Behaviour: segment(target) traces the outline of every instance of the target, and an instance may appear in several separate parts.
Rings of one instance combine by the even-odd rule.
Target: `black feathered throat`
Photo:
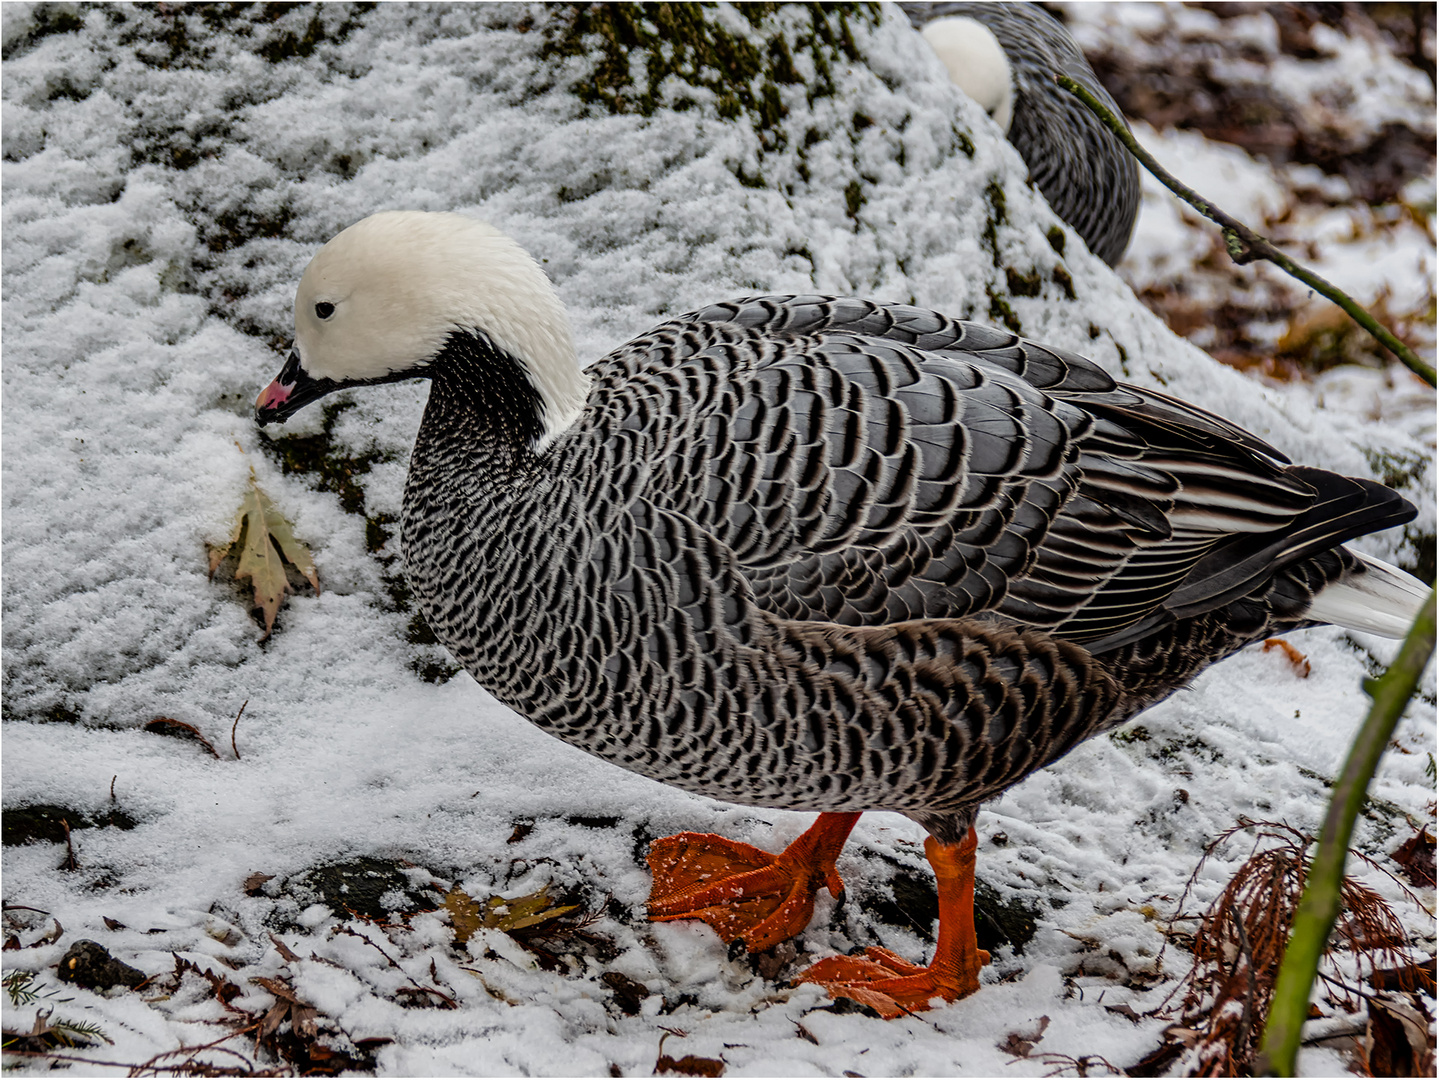
[[[502,441],[532,448],[544,433],[544,405],[542,397],[529,378],[521,362],[478,331],[455,330],[447,338],[444,345],[424,371],[412,373],[430,377],[434,385],[430,396],[450,405],[469,408]]]

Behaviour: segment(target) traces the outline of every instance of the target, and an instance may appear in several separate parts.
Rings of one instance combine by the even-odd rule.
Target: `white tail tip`
[[[1318,592],[1306,615],[1308,619],[1393,638],[1404,637],[1430,592],[1430,587],[1405,571],[1372,557],[1349,549],[1362,565]]]

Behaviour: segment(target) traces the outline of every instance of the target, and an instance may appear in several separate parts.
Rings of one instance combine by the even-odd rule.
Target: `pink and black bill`
[[[302,407],[335,390],[340,389],[343,384],[335,380],[311,378],[301,367],[299,354],[297,350],[291,352],[279,374],[260,394],[256,401],[256,420],[262,428],[270,423],[284,423]]]

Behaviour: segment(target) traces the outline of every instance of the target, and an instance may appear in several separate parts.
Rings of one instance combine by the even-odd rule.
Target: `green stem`
[[[1166,171],[1137,141],[1124,123],[1093,94],[1068,76],[1056,75],[1057,83],[1080,99],[1109,129],[1138,161],[1163,184],[1203,215],[1221,226],[1229,255],[1236,264],[1245,264],[1258,259],[1269,261],[1339,306],[1383,346],[1431,386],[1435,386],[1435,368],[1423,360],[1338,287],[1294,261],[1263,237],[1217,207]]]
[[[1308,1014],[1310,992],[1328,939],[1339,914],[1344,865],[1358,815],[1383,752],[1436,646],[1436,595],[1432,590],[1391,666],[1380,679],[1366,680],[1365,688],[1374,702],[1353,744],[1343,770],[1335,785],[1316,854],[1311,866],[1277,978],[1256,1067],[1257,1075],[1294,1076],[1302,1026]]]

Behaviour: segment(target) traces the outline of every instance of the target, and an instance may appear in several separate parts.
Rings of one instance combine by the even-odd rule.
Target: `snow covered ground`
[[[38,1002],[2,1001],[5,1031],[29,1031],[37,1013],[98,1025],[109,1042],[73,1051],[84,1074],[120,1074],[154,1056],[218,1040],[281,1003],[277,985],[314,1008],[319,1039],[257,1045],[254,1031],[198,1055],[217,1066],[369,1068],[384,1074],[649,1075],[663,1054],[724,1060],[727,1075],[1045,1075],[1086,1054],[1130,1066],[1161,1043],[1160,1005],[1189,965],[1175,932],[1214,898],[1246,849],[1221,850],[1206,864],[1181,912],[1180,897],[1208,841],[1246,815],[1314,830],[1366,701],[1359,682],[1395,645],[1326,627],[1292,636],[1313,667],[1302,680],[1279,653],[1249,650],[1113,737],[1092,740],[980,813],[980,877],[1006,911],[1032,911],[1033,936],[997,950],[982,992],[952,1006],[891,1023],[835,1010],[816,988],[788,986],[807,959],[877,942],[917,960],[931,948],[907,883],[926,880],[918,826],[888,813],[866,815],[839,866],[849,893],[842,908],[826,897],[788,966],[751,965],[699,924],[645,922],[644,841],[683,829],[721,832],[775,851],[809,823],[805,815],[736,809],[663,788],[556,743],[493,702],[466,674],[442,679],[445,657],[411,624],[390,535],[425,390],[417,383],[350,393],[341,410],[309,409],[273,438],[255,429],[250,402],[283,361],[294,282],[316,247],[344,225],[380,208],[455,209],[491,219],[543,260],[571,311],[582,356],[597,356],[666,315],[754,291],[818,290],[917,303],[990,322],[1010,318],[1029,336],[1090,355],[1116,375],[1190,399],[1249,427],[1299,461],[1393,481],[1422,507],[1412,530],[1358,545],[1412,565],[1417,537],[1434,534],[1432,397],[1339,368],[1321,385],[1254,381],[1177,338],[1070,233],[1061,256],[1046,238],[1056,218],[1026,185],[1024,166],[985,116],[954,92],[902,15],[848,21],[856,56],[846,55],[840,18],[787,10],[758,26],[729,8],[715,16],[733,40],[748,43],[784,114],[700,77],[658,83],[651,114],[583,103],[571,85],[603,89],[593,55],[566,56],[549,10],[536,6],[301,8],[285,13],[4,5],[3,14],[4,876],[6,972],[34,973]],[[291,597],[265,643],[235,582],[208,578],[205,544],[226,537],[251,471],[313,549],[324,592]],[[1380,861],[1433,816],[1434,683],[1430,674],[1381,769],[1358,843]],[[549,885],[595,914],[550,971],[497,929],[458,947],[439,894],[523,896]],[[102,994],[57,983],[55,965],[77,939],[92,939],[154,981]],[[349,917],[321,868],[366,859],[383,887],[383,920]],[[1138,241],[1121,272],[1158,281],[1158,248],[1180,252],[1149,195]],[[61,842],[10,843],[9,828],[43,805],[72,823],[73,867]],[[1433,919],[1381,874],[1365,875],[1431,952]],[[1310,1076],[1346,1070],[1342,1051],[1315,1047],[1300,1059]],[[159,716],[193,725],[215,749],[145,730]],[[1224,152],[1163,136],[1178,169]],[[1421,263],[1392,260],[1395,288],[1433,267],[1432,240]],[[782,36],[800,82],[777,77],[769,42]],[[48,1073],[54,1062],[10,1057],[6,1067]],[[1017,295],[1010,282],[1038,277],[1038,296]],[[636,60],[631,99],[642,100],[646,73]]]
[[[1215,5],[1075,3],[1062,6],[1070,31],[1110,79],[1110,88],[1129,107],[1136,136],[1167,169],[1366,305],[1422,355],[1434,355],[1434,83],[1393,38],[1394,27],[1370,21],[1377,9],[1350,9],[1340,20],[1350,34],[1324,22],[1336,14],[1305,5],[1267,11],[1253,5]],[[1288,383],[1331,408],[1348,407],[1404,426],[1433,446],[1432,392],[1392,359],[1333,305],[1264,262],[1237,268],[1227,256],[1219,230],[1142,172],[1144,202],[1133,242],[1117,272],[1173,329],[1221,360],[1277,385]]]

